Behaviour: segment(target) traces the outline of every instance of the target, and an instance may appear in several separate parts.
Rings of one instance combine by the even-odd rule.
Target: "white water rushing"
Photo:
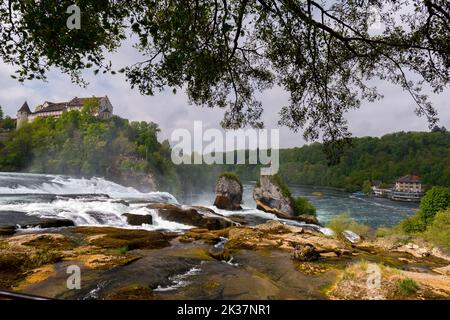
[[[99,177],[88,178],[77,178],[61,175],[34,174],[24,173],[0,173],[0,195],[11,194],[51,194],[62,195],[75,194],[79,195],[84,194],[106,194],[111,197],[116,198],[139,198],[150,199],[160,197],[176,203],[177,201],[170,193],[164,192],[158,192],[142,193],[131,187],[126,187]]]
[[[157,210],[146,208],[149,202],[157,202],[178,203],[174,196],[166,192],[156,192],[142,193],[133,188],[120,185],[102,178],[77,178],[60,175],[53,175],[18,173],[0,173],[0,214],[19,212],[25,213],[30,216],[42,218],[60,218],[69,219],[79,226],[110,226],[126,228],[162,229],[176,231],[187,229],[192,227],[165,220],[158,215]],[[136,227],[130,226],[122,214],[129,213],[143,215],[151,215],[153,219],[153,224]]]
[[[0,173],[0,221],[6,222],[10,221],[12,216],[17,216],[17,213],[39,218],[49,218],[68,219],[72,221],[78,226],[108,226],[126,228],[146,229],[150,230],[161,229],[173,231],[182,231],[193,227],[187,225],[165,220],[160,217],[157,210],[147,208],[148,204],[152,202],[172,203],[178,204],[177,199],[168,192],[155,192],[143,193],[133,188],[124,186],[98,177],[90,178],[78,178],[60,175],[17,173]],[[243,210],[238,213],[248,217],[258,218],[260,222],[268,220],[278,220],[284,223],[313,228],[327,235],[331,230],[313,225],[278,218],[274,215],[245,205]],[[152,215],[152,225],[130,226],[126,220],[125,213],[141,215]],[[208,206],[222,216],[229,216],[237,213],[234,211],[221,210],[213,206]]]

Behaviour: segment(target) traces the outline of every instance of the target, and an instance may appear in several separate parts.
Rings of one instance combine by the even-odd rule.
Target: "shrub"
[[[418,284],[412,279],[410,278],[405,278],[407,279],[399,280],[397,283],[399,290],[400,288],[401,293],[408,296],[416,292],[419,288]]]
[[[441,211],[436,214],[432,223],[427,229],[425,236],[428,239],[432,242],[436,244],[444,247],[450,250],[450,209],[445,211]]]
[[[432,223],[433,219],[437,212],[448,209],[450,205],[450,187],[434,187],[426,192],[420,203],[420,210],[418,213],[418,215],[423,221],[426,225],[430,225]]]
[[[378,227],[375,233],[376,238],[377,237],[383,237],[395,234],[394,230],[392,228],[382,227]]]
[[[349,230],[354,232],[361,236],[368,236],[370,232],[370,227],[366,225],[359,223],[352,218],[350,216],[348,213],[343,213],[334,217],[326,226],[331,229],[335,232],[338,237],[342,237],[342,231]]]
[[[316,208],[309,202],[307,198],[301,197],[296,197],[298,198],[292,200],[293,204],[294,214],[298,216],[299,215],[316,215]]]
[[[122,254],[126,254],[129,250],[129,249],[128,245],[124,245],[126,246],[119,247],[117,250],[118,253],[124,255]]]
[[[406,219],[399,223],[401,228],[405,233],[419,233],[425,231],[427,226],[425,222],[423,220],[418,213]]]
[[[404,230],[402,229],[400,224],[399,224],[392,227],[388,227],[382,226],[378,227],[376,231],[375,232],[375,236],[377,237],[394,236],[392,235],[401,236],[406,236]]]

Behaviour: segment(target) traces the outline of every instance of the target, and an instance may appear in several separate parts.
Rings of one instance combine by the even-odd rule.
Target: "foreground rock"
[[[254,250],[279,249],[287,250],[291,252],[296,248],[300,248],[306,246],[312,246],[317,254],[332,254],[335,256],[347,255],[351,253],[352,249],[341,241],[325,237],[316,231],[293,226],[285,225],[278,221],[272,220],[264,224],[253,227],[233,227],[216,231],[207,231],[204,229],[192,229],[180,237],[180,241],[186,242],[197,240],[204,240],[209,243],[218,243],[224,238],[229,239],[224,245],[225,250],[239,250],[243,249]]]
[[[446,251],[441,248],[432,246],[421,241],[417,241],[420,245],[416,243],[409,242],[405,244],[406,238],[399,236],[390,236],[380,237],[373,240],[368,240],[362,241],[356,244],[355,243],[355,247],[368,251],[378,250],[401,253],[406,253],[416,258],[425,258],[430,256],[450,262],[450,252]]]
[[[363,261],[351,265],[342,272],[338,280],[328,291],[328,296],[333,299],[358,300],[402,300],[406,299],[410,300],[437,299],[447,298],[450,293],[450,277],[446,276],[419,272],[410,272]],[[378,285],[368,285],[368,277],[378,274],[381,280]]]
[[[54,274],[53,269],[61,270],[54,264],[63,263],[70,265],[77,265],[83,268],[95,270],[108,270],[128,265],[142,258],[140,250],[148,251],[170,247],[170,241],[176,236],[172,234],[153,231],[122,229],[107,227],[77,227],[51,233],[28,233],[0,238],[0,289],[10,290],[14,288],[21,290],[40,282],[44,282]],[[58,286],[61,281],[54,280]]]
[[[0,211],[0,235],[9,235],[14,234],[18,226],[23,229],[34,228],[52,228],[69,227],[75,225],[73,221],[69,219],[51,218],[42,218],[17,211]]]
[[[45,233],[41,231],[0,238],[0,288],[62,299],[259,299],[425,299],[448,298],[450,287],[450,278],[448,274],[448,262],[430,257],[416,257],[407,252],[395,252],[373,248],[368,252],[335,234],[335,239],[325,236],[313,228],[288,225],[274,220],[253,227],[243,226],[232,226],[221,230],[189,229],[183,235],[154,231],[100,227],[74,227]],[[83,269],[83,288],[79,290],[66,290],[66,266],[74,264]],[[380,289],[367,286],[368,276],[373,275],[373,270],[380,270],[382,279]],[[206,208],[194,207],[198,211],[213,213]]]
[[[433,269],[433,271],[437,272],[438,273],[446,276],[450,276],[450,265],[447,266]]]
[[[114,228],[110,227],[77,227],[71,232],[82,235],[89,245],[97,246],[104,249],[113,248],[111,249],[126,248],[127,250],[140,249],[158,249],[170,246],[170,240],[175,236],[173,235],[157,231],[135,230]]]
[[[214,212],[214,211],[208,208],[199,206],[191,207],[179,206],[172,204],[160,203],[149,204],[148,208],[158,210],[158,213],[163,219],[188,225],[211,230],[217,230],[226,228],[238,224],[231,220]]]
[[[36,223],[28,224],[22,227],[25,228],[37,228],[35,227],[42,228],[55,228],[68,227],[75,226],[74,222],[72,220],[68,219],[42,219],[42,220]]]
[[[4,236],[13,235],[16,231],[17,227],[15,226],[0,226],[0,236]]]
[[[220,176],[217,182],[215,192],[215,199],[214,204],[217,208],[227,210],[241,210],[243,188],[237,176],[223,174],[225,175]]]

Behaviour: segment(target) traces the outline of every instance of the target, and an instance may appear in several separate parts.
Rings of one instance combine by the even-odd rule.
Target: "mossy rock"
[[[176,236],[174,235],[170,235],[157,231],[135,230],[106,227],[78,227],[73,230],[74,233],[78,233],[84,235],[87,240],[90,237],[89,243],[102,248],[118,248],[128,246],[129,250],[138,249],[158,249],[170,246],[170,240]]]
[[[151,289],[147,287],[140,285],[131,285],[116,289],[112,292],[108,293],[105,298],[108,300],[149,300],[153,299],[153,293]]]
[[[213,281],[207,281],[209,282],[204,283],[203,287],[206,289],[214,289],[218,288],[222,286],[221,283]]]
[[[41,236],[38,234],[37,236],[29,241],[23,243],[23,245],[33,247],[37,249],[44,250],[59,250],[57,251],[66,250],[71,250],[77,246],[73,241],[66,237],[62,237],[55,240],[54,238],[43,235]]]
[[[299,262],[295,261],[294,263],[296,269],[306,275],[318,275],[326,272],[336,267],[334,265],[318,262]]]
[[[186,231],[183,235],[178,238],[179,241],[184,243],[196,241],[201,240],[209,244],[213,244],[217,243],[220,239],[224,237],[228,237],[229,231],[232,227],[224,229],[216,230],[211,230],[200,228],[196,228]]]

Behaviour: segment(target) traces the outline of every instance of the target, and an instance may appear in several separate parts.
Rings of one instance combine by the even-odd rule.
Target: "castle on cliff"
[[[20,128],[24,124],[32,121],[37,117],[47,118],[50,117],[60,117],[65,112],[74,110],[81,111],[86,106],[90,105],[96,106],[91,111],[94,116],[101,118],[110,118],[113,114],[113,107],[108,97],[104,96],[105,97],[100,97],[80,98],[76,97],[66,102],[52,102],[46,101],[42,104],[36,107],[34,112],[31,111],[26,101],[18,111],[17,114],[17,128]]]

